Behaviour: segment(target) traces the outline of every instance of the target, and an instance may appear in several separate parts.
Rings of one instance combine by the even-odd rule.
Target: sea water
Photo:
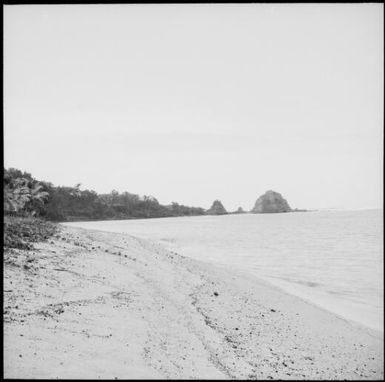
[[[346,318],[383,332],[383,227],[382,222],[383,210],[363,210],[361,211],[320,211],[274,214],[247,214],[216,216],[206,216],[110,221],[67,223],[72,226],[116,232],[121,232],[158,242],[183,255],[196,259],[224,265],[269,281],[289,293],[294,294]]]

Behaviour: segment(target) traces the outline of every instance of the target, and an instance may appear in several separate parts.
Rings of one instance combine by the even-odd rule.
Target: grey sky
[[[259,195],[269,189],[281,192],[293,208],[382,208],[383,98],[383,4],[352,4],[230,5],[58,5],[4,6],[4,73],[5,167],[16,167],[30,172],[38,179],[50,181],[57,185],[73,185],[81,181],[83,187],[109,193],[113,189],[154,196],[162,203],[176,202],[208,208],[214,199],[220,199],[229,211],[241,206],[249,210]]]

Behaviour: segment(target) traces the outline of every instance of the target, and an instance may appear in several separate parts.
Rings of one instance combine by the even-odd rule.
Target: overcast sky
[[[383,4],[199,5],[177,5],[29,5],[4,6],[4,128],[5,167],[15,167],[31,173],[37,179],[68,186],[81,182],[83,187],[101,192],[115,190],[155,196],[162,203],[176,202],[209,208],[214,199],[220,199],[229,211],[241,206],[249,211],[259,195],[270,189],[280,192],[293,208],[342,208],[353,209],[382,207],[383,113]]]

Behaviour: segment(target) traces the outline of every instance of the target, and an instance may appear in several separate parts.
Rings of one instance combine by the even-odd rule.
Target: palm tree
[[[49,193],[45,191],[41,191],[43,187],[41,184],[37,183],[30,189],[30,197],[31,201],[35,201],[40,203],[44,203],[45,199],[49,196]]]
[[[49,196],[48,192],[42,191],[41,190],[43,186],[37,182],[31,187],[28,186],[28,180],[24,178],[18,178],[10,183],[4,184],[4,213],[18,213],[24,209],[29,202],[43,203],[45,199]]]
[[[25,204],[29,202],[30,198],[30,190],[27,184],[27,180],[23,178],[16,178],[13,183],[9,183],[4,185],[4,212],[19,212],[25,205]]]

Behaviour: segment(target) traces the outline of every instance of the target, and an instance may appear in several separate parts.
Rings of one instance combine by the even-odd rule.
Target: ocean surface
[[[245,272],[268,281],[289,293],[296,295],[331,311],[346,319],[360,323],[383,332],[383,210],[363,210],[359,211],[320,211],[274,214],[251,214],[130,220],[66,223],[66,225],[99,230],[125,233],[161,243],[171,250],[192,258],[219,264]]]

